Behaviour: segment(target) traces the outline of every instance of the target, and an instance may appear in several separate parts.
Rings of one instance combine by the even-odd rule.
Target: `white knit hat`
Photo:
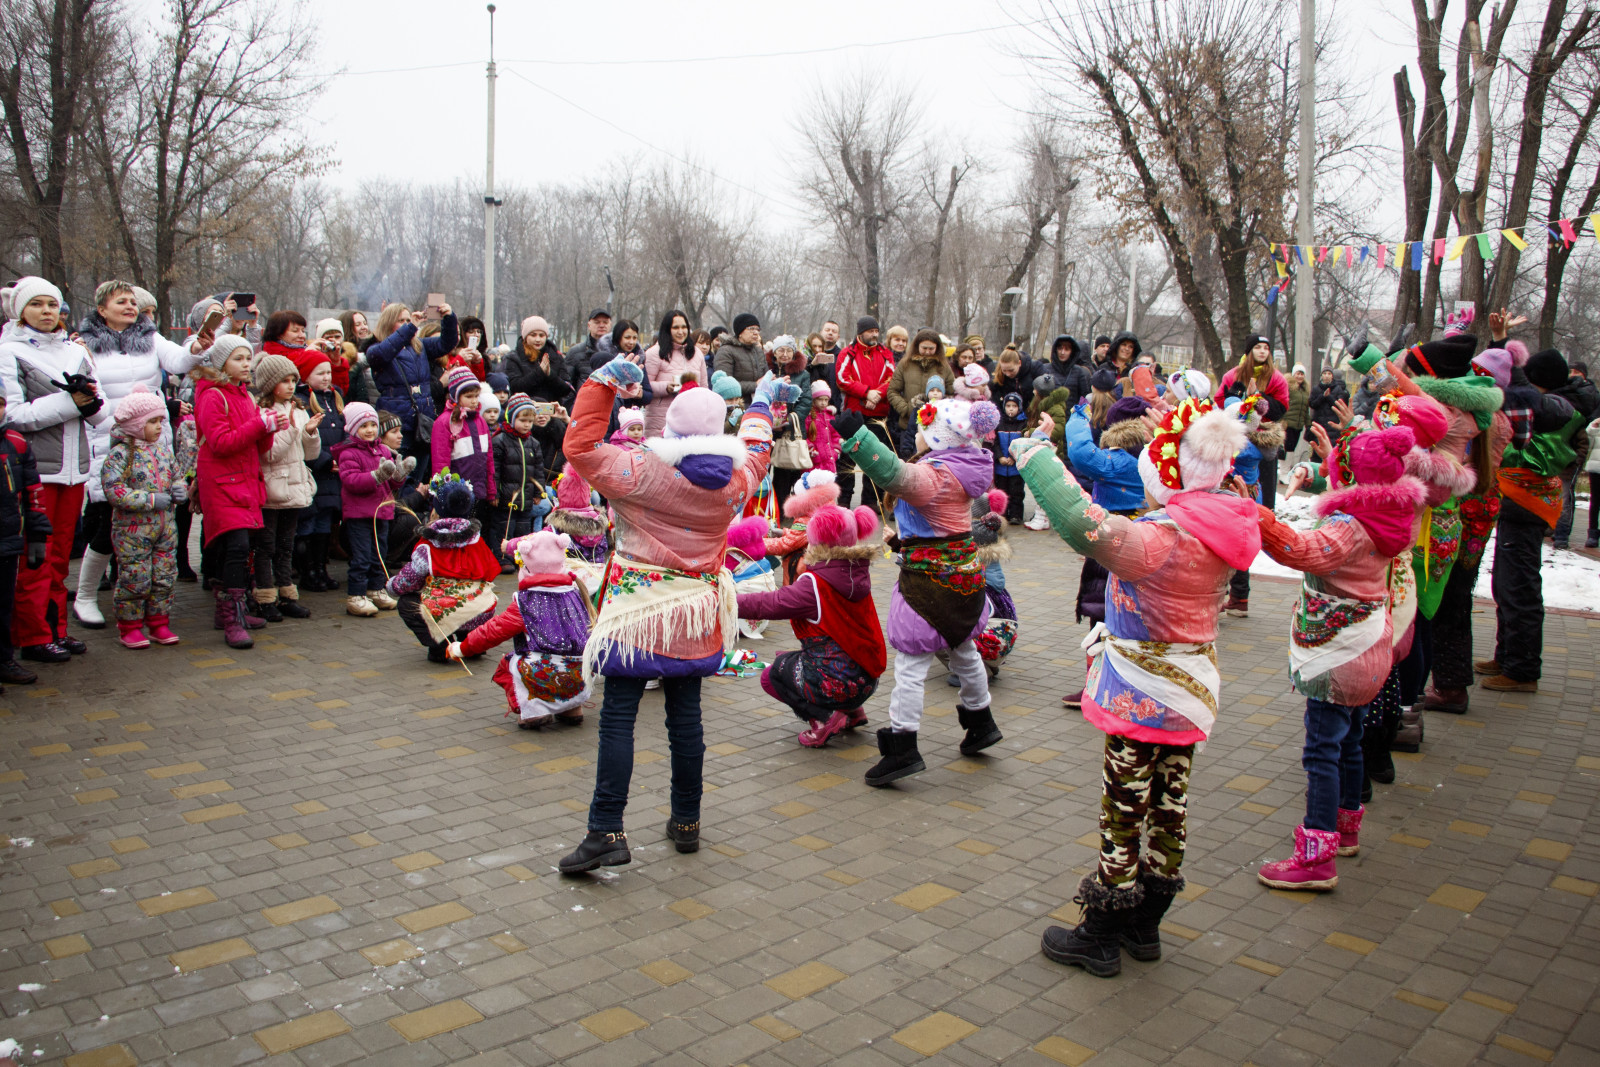
[[[141,313],[145,310],[157,308],[160,304],[154,294],[143,288],[135,285],[133,291],[136,301],[136,310]]]
[[[972,402],[959,398],[947,398],[925,406],[917,413],[924,439],[933,451],[965,447],[979,443],[998,426],[999,412],[989,401]]]
[[[59,303],[63,301],[62,293],[57,286],[42,277],[34,276],[25,276],[17,281],[13,286],[0,290],[0,311],[6,319],[19,319],[23,308],[34,299],[40,296],[53,296]]]
[[[202,358],[205,365],[215,370],[220,371],[231,355],[238,349],[250,351],[252,347],[249,341],[239,334],[225,334],[218,337],[204,353]]]
[[[337,332],[343,338],[343,323],[337,318],[326,318],[318,322],[313,337],[320,338],[330,332]]]

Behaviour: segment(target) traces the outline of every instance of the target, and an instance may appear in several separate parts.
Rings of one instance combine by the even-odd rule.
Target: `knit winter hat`
[[[285,356],[273,353],[263,353],[256,356],[252,363],[252,387],[257,396],[267,397],[279,383],[292,376],[299,376],[295,362]]]
[[[1551,348],[1532,353],[1524,369],[1530,383],[1547,391],[1556,391],[1566,384],[1569,374],[1569,368],[1566,360],[1558,350]]]
[[[457,366],[449,369],[444,379],[444,384],[449,400],[453,403],[458,402],[461,395],[469,389],[481,389],[481,383],[471,369],[465,366]]]
[[[318,322],[312,336],[316,338],[322,338],[331,333],[337,333],[342,341],[343,337],[343,324],[338,318],[326,318]]]
[[[1495,347],[1486,349],[1472,360],[1473,373],[1492,378],[1497,386],[1503,390],[1509,386],[1513,361],[1512,353],[1506,348]]]
[[[753,314],[746,312],[735,316],[732,326],[732,331],[736,338],[749,328],[753,326],[760,327],[759,319]]]
[[[150,291],[138,286],[132,286],[136,302],[136,311],[141,313],[148,309],[153,309],[159,307],[159,301]]]
[[[1149,402],[1138,396],[1128,396],[1119,399],[1113,403],[1108,412],[1103,426],[1109,427],[1123,421],[1140,418],[1152,406]]]
[[[713,371],[709,390],[725,401],[731,400],[738,401],[743,393],[739,381],[721,370]]]
[[[46,279],[36,276],[25,276],[9,287],[0,290],[0,315],[7,319],[20,319],[23,308],[34,299],[40,296],[52,296],[59,304],[64,300],[59,288]]]
[[[842,548],[854,547],[872,537],[879,530],[878,518],[871,508],[864,506],[857,507],[852,511],[830,504],[819,508],[809,520],[806,529],[808,541],[813,544],[825,547]]]
[[[362,424],[369,421],[378,422],[379,416],[371,405],[360,402],[347,403],[343,413],[346,434],[353,436]]]
[[[1006,404],[1015,403],[1020,410],[1026,407],[1023,397],[1018,392],[1009,392],[1002,397],[1001,407],[1002,411]]]
[[[491,391],[483,390],[480,394],[480,412],[486,419],[490,413],[499,413],[501,409],[501,404],[497,396]]]
[[[946,390],[945,384],[942,376],[936,374],[929,377],[926,382],[925,387],[925,393],[930,393],[936,390],[943,394]]]
[[[1415,436],[1408,427],[1398,426],[1389,429],[1359,433],[1348,444],[1347,462],[1349,471],[1359,485],[1391,484],[1406,473],[1404,458],[1417,444]]]
[[[769,351],[775,353],[780,349],[786,348],[795,351],[799,350],[797,340],[791,335],[785,334],[779,336],[771,341]]]
[[[862,315],[857,322],[854,336],[859,337],[868,332],[881,329],[878,323],[874,316],[868,315]]]
[[[1297,373],[1304,375],[1308,374],[1305,364],[1296,362],[1292,367],[1291,374]]]
[[[562,473],[556,483],[557,504],[564,509],[573,510],[591,507],[591,487],[569,462],[564,465]]]
[[[530,315],[522,320],[521,327],[521,336],[525,337],[529,334],[536,331],[544,332],[548,337],[550,330],[548,322],[542,317],[538,315]]]
[[[953,449],[976,445],[994,431],[999,421],[999,412],[992,403],[985,401],[975,403],[959,398],[948,398],[934,403],[925,405],[917,412],[922,434],[930,449],[936,451]]]
[[[476,498],[471,483],[451,473],[436,474],[429,484],[429,492],[435,513],[441,518],[470,518],[476,506]]]
[[[982,346],[986,347],[985,341],[982,335],[973,334],[966,337],[963,343],[973,347]]]
[[[811,383],[810,391],[811,395],[814,399],[822,396],[831,397],[831,389],[827,381],[819,377]]]
[[[490,391],[495,393],[504,392],[509,392],[509,379],[507,375],[499,372],[491,372],[486,377],[486,381]]]
[[[1211,397],[1213,387],[1209,378],[1200,370],[1193,368],[1175,372],[1168,377],[1169,402],[1178,404],[1187,399],[1202,400]]]
[[[523,410],[532,411],[534,402],[527,394],[519,392],[509,395],[504,405],[503,418],[506,423],[513,423]]]
[[[1439,378],[1461,377],[1470,373],[1471,361],[1477,348],[1478,339],[1474,334],[1463,332],[1448,332],[1441,338],[1413,346],[1407,351],[1404,361],[1406,368],[1414,374],[1424,374]]]
[[[543,530],[512,541],[503,542],[502,550],[508,553],[514,553],[520,564],[519,577],[531,577],[539,575],[561,574],[566,572],[566,550],[571,547],[572,541],[568,535],[548,530]]]
[[[219,372],[234,352],[239,349],[250,350],[252,346],[248,340],[238,334],[226,334],[216,338],[212,344],[202,356],[203,365]]]
[[[631,426],[637,425],[642,427],[645,423],[644,412],[638,408],[623,408],[619,411],[618,418],[619,428],[625,431]]]
[[[378,419],[379,435],[380,439],[387,435],[392,431],[402,428],[402,422],[395,413],[385,411],[380,414]]]
[[[819,508],[837,502],[840,492],[835,473],[824,469],[812,468],[799,476],[790,495],[783,503],[782,509],[784,514],[792,518],[807,518]]]
[[[137,383],[132,390],[117,402],[114,415],[117,428],[127,436],[138,436],[149,418],[166,416],[166,404],[142,383]]]
[[[1033,385],[1034,392],[1041,397],[1046,396],[1058,387],[1055,375],[1048,373],[1041,373],[1035,377]]]
[[[988,399],[988,385],[990,377],[987,371],[981,364],[971,363],[964,368],[955,384],[955,390],[958,395],[975,402]]]
[[[712,436],[720,434],[727,417],[726,405],[720,393],[701,389],[692,389],[680,392],[672,401],[668,408],[664,436],[668,438],[677,438],[697,436]]]
[[[1389,394],[1379,399],[1373,414],[1373,422],[1381,428],[1406,427],[1413,433],[1416,446],[1425,449],[1431,448],[1449,432],[1451,416],[1441,403],[1428,395],[1420,394]]]
[[[1117,377],[1115,371],[1109,368],[1102,367],[1091,374],[1090,383],[1092,389],[1103,392],[1112,392],[1116,389]]]
[[[331,365],[331,357],[320,349],[307,347],[303,349],[292,350],[293,354],[287,358],[291,359],[301,381],[306,383],[313,372],[322,365]]]

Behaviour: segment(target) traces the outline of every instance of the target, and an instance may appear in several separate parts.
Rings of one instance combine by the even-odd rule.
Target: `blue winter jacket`
[[[432,362],[454,350],[458,342],[457,318],[452,314],[441,318],[439,335],[423,339],[420,353],[410,345],[418,329],[411,322],[404,323],[386,338],[375,342],[367,349],[366,356],[379,392],[375,406],[381,412],[391,412],[399,418],[406,438],[413,438],[419,417],[430,427],[437,415],[432,398]]]
[[[1145,488],[1139,472],[1137,456],[1121,448],[1104,449],[1095,444],[1089,423],[1083,411],[1075,410],[1067,425],[1064,436],[1071,466],[1093,481],[1092,500],[1106,510],[1116,512],[1134,511],[1145,505]]]

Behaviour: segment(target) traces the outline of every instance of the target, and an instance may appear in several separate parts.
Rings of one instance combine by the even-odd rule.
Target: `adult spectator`
[[[820,333],[824,342],[824,346],[827,353],[836,359],[842,350],[840,343],[841,330],[838,323],[828,319],[822,326]]]
[[[888,398],[888,388],[895,372],[891,351],[879,343],[881,328],[874,317],[865,315],[857,320],[855,341],[839,353],[836,365],[837,382],[842,398],[842,410],[858,412],[864,417],[866,425],[892,454],[894,450],[886,420],[893,410]],[[842,454],[838,459],[837,482],[840,488],[840,506],[850,508],[856,483],[856,463],[850,455]],[[863,501],[881,513],[880,491],[870,480],[863,487]]]
[[[457,319],[448,304],[441,304],[438,336],[419,338],[420,318],[402,303],[391,303],[382,308],[375,331],[376,341],[367,350],[367,358],[378,393],[376,410],[394,414],[401,422],[403,454],[417,460],[414,476],[418,483],[426,483],[431,473],[431,430],[437,413],[432,393],[434,360],[439,360],[456,347],[459,334]]]
[[[705,354],[709,357],[714,356],[724,342],[728,339],[729,333],[727,327],[719,325],[711,328],[707,336],[707,342]]]
[[[747,312],[734,317],[732,332],[735,337],[726,340],[716,350],[712,364],[713,372],[720,370],[739,382],[742,395],[747,405],[757,384],[767,371],[766,355],[762,346],[760,324],[755,315]]]
[[[885,343],[891,353],[892,358],[897,365],[906,355],[910,348],[911,337],[909,331],[903,326],[897,324],[889,328],[885,335]]]
[[[1052,345],[1047,369],[1054,379],[1057,388],[1068,390],[1069,394],[1065,409],[1069,415],[1078,402],[1089,395],[1091,366],[1078,341],[1070,335],[1062,334],[1056,337]]]
[[[520,342],[516,349],[505,358],[503,365],[511,393],[523,393],[536,401],[568,406],[575,392],[569,367],[573,361],[570,354],[565,358],[550,337],[549,325],[542,316],[532,315],[522,320]]]
[[[592,310],[586,324],[587,336],[582,342],[571,347],[565,355],[574,396],[597,364],[593,362],[600,341],[610,333],[613,317],[608,309],[601,307]]]
[[[1285,458],[1291,458],[1297,451],[1302,435],[1310,423],[1310,385],[1304,364],[1296,363],[1293,368],[1288,383],[1290,400],[1284,421],[1286,430],[1285,443]]]
[[[686,376],[701,386],[709,386],[705,359],[691,343],[688,319],[682,311],[674,309],[664,315],[659,328],[656,341],[644,354],[645,377],[652,385],[653,398],[645,409],[645,432],[647,437],[659,437],[664,429],[667,410],[673,398],[684,388]]]
[[[364,402],[376,407],[375,400],[378,393],[365,353],[376,340],[364,313],[351,309],[340,316],[344,335],[343,354],[349,366],[350,386],[344,397],[348,402]]]
[[[826,337],[819,331],[808,336],[806,343],[808,358],[808,371],[813,381],[822,380],[828,383],[830,391],[830,404],[837,410],[841,401],[841,395],[837,386],[836,369],[837,346],[830,348]]]
[[[1349,397],[1344,382],[1336,377],[1331,368],[1323,367],[1319,382],[1311,388],[1308,401],[1310,422],[1323,427],[1331,440],[1337,440],[1340,430],[1340,416],[1334,406],[1341,402],[1348,403]]]
[[[972,349],[975,361],[982,365],[989,374],[992,380],[996,371],[996,361],[987,355],[986,344],[982,335],[973,334],[966,337],[964,343]]]
[[[1113,337],[1100,364],[1113,368],[1119,380],[1128,374],[1134,362],[1142,351],[1142,347],[1136,335],[1130,331],[1123,331]]]
[[[1563,485],[1563,500],[1561,513],[1553,531],[1553,544],[1559,548],[1567,548],[1574,520],[1575,503],[1574,484],[1579,472],[1584,470],[1588,460],[1589,440],[1587,433],[1577,433],[1572,440],[1576,453],[1575,459],[1560,475]],[[1585,427],[1600,414],[1600,390],[1587,378],[1587,363],[1575,362],[1570,365],[1566,383],[1557,391],[1581,417]],[[1598,503],[1591,497],[1589,508],[1594,509]]]
[[[1004,398],[1007,394],[1015,393],[1022,397],[1031,399],[1033,392],[1033,383],[1040,371],[1038,364],[1020,354],[1015,347],[1008,345],[1001,353],[996,362],[990,385],[991,400],[998,409],[1004,410]]]
[[[1106,335],[1097,335],[1092,346],[1092,360],[1097,366],[1107,359],[1111,344],[1111,338]]]
[[[954,372],[942,353],[943,345],[935,331],[926,329],[918,332],[915,345],[907,356],[896,363],[887,391],[890,404],[897,415],[900,429],[899,454],[908,459],[915,450],[917,400],[925,397],[930,378],[938,377],[946,394],[954,395]]]

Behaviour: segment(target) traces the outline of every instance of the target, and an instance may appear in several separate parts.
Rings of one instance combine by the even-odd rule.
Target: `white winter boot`
[[[105,628],[106,622],[98,603],[98,587],[107,570],[112,556],[86,547],[80,565],[75,595],[72,604],[72,612],[79,624],[90,629]]]

